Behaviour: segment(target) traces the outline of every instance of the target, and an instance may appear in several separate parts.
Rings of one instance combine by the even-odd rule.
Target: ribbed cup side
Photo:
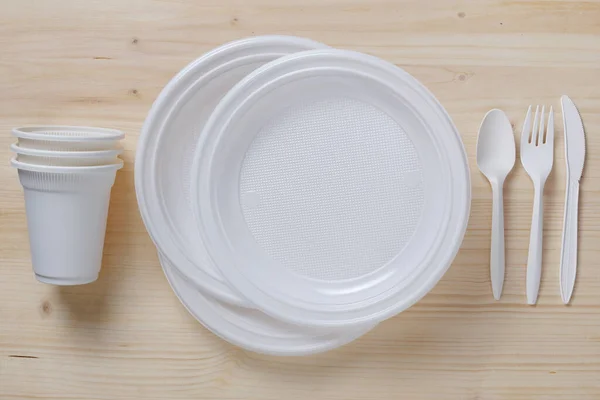
[[[85,191],[106,190],[114,184],[116,174],[116,170],[109,171],[82,173],[55,173],[31,171],[19,169],[19,178],[22,186],[28,189],[47,191]]]
[[[119,157],[88,157],[84,158],[68,157],[53,157],[32,155],[18,154],[17,157],[17,161],[23,162],[36,165],[63,166],[94,166],[111,164],[115,164],[119,162]]]
[[[61,141],[43,140],[20,138],[18,140],[18,146],[26,148],[43,150],[66,151],[88,151],[105,150],[120,149],[118,140],[111,141],[107,140],[90,140],[82,142],[74,141]]]

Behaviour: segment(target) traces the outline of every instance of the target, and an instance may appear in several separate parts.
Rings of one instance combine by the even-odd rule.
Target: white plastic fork
[[[550,109],[546,131],[544,127],[545,106],[541,108],[541,115],[537,105],[532,128],[531,113],[533,107],[529,106],[523,128],[521,139],[521,158],[522,164],[533,182],[535,192],[534,197],[529,249],[527,265],[527,272],[526,283],[528,304],[535,304],[537,300],[541,278],[542,260],[543,226],[543,192],[545,183],[553,165],[554,141],[554,122],[552,106]]]

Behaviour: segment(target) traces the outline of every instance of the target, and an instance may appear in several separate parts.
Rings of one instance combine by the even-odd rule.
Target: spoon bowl
[[[482,173],[492,182],[493,179],[503,181],[514,166],[516,159],[516,149],[513,131],[509,120],[504,112],[498,109],[493,109],[486,114],[481,124],[477,142],[477,164]]]

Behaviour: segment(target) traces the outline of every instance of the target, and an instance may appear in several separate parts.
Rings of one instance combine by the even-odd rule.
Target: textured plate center
[[[424,201],[421,166],[413,143],[398,123],[380,110],[368,104],[348,98],[333,98],[290,108],[263,126],[248,150],[242,166],[240,186],[240,202],[246,222],[257,243],[270,256],[282,265],[298,274],[322,280],[339,280],[359,277],[382,267],[403,249],[417,228]]]

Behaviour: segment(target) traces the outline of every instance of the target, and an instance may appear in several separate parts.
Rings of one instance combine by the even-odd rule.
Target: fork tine
[[[537,146],[537,137],[539,121],[539,104],[536,108],[535,114],[533,122],[533,126],[530,143],[532,143]]]
[[[546,134],[546,138],[545,143],[546,143],[550,144],[553,148],[554,136],[554,118],[553,109],[551,105],[549,112]]]
[[[544,140],[544,131],[545,123],[544,119],[545,111],[545,106],[542,106],[541,112],[539,120],[539,130],[537,134],[537,140],[536,145],[540,145],[543,144]]]
[[[532,106],[530,105],[528,109],[522,130],[521,143],[522,146],[530,142],[531,130],[531,112]]]

